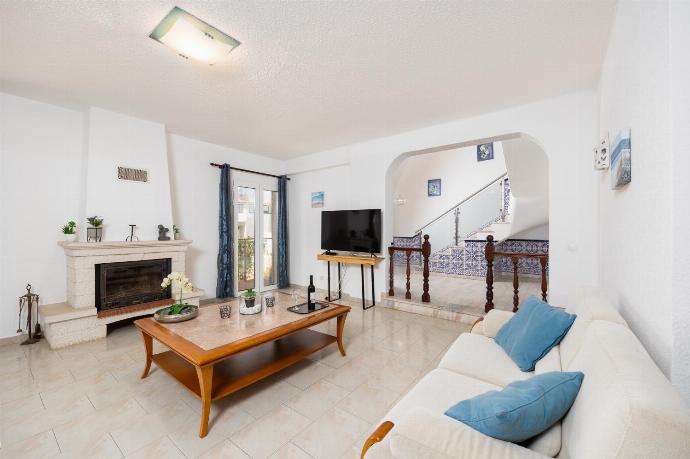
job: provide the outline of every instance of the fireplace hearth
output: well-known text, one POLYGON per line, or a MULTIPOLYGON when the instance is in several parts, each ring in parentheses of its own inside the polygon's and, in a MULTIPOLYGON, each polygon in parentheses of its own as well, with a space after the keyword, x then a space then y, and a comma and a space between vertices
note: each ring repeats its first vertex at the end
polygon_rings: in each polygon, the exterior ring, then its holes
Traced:
POLYGON ((162 290, 160 285, 162 281, 171 271, 171 258, 95 264, 95 305, 99 314, 107 312, 111 314, 122 308, 131 309, 132 306, 148 304, 171 298, 170 288, 162 290))

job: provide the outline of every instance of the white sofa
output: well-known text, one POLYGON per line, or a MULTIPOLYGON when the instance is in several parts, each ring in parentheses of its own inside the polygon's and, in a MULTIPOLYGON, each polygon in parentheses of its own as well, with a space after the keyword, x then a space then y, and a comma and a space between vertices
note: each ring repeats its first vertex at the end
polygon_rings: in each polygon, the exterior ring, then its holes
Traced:
POLYGON ((685 402, 658 368, 617 311, 595 290, 582 291, 576 305, 568 310, 577 314, 577 319, 562 342, 536 364, 535 373, 523 373, 492 339, 498 330, 513 314, 508 312, 493 310, 468 333, 463 334, 453 343, 436 368, 424 376, 382 419, 382 424, 365 443, 366 459, 385 458, 534 458, 555 457, 572 459, 622 458, 690 458, 690 416, 685 402), (443 414, 445 410, 457 402, 493 389, 499 389, 512 381, 553 370, 582 371, 585 377, 575 403, 562 421, 526 444, 519 445, 490 438, 443 414))

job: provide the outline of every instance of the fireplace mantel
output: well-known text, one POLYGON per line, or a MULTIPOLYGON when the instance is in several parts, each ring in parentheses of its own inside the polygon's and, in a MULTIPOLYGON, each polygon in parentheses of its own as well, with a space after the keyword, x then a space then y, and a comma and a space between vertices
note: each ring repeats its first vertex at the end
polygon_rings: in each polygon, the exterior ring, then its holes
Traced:
POLYGON ((182 240, 156 241, 136 241, 132 242, 116 241, 90 242, 70 242, 62 241, 57 244, 64 249, 65 255, 75 257, 107 255, 115 255, 141 253, 174 252, 183 252, 187 250, 188 246, 192 244, 193 240, 182 240))

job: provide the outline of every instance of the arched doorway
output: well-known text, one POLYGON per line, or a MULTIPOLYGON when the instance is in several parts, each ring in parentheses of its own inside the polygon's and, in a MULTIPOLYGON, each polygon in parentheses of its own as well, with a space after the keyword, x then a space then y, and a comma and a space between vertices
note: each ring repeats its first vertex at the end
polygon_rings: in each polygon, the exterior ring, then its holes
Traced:
MULTIPOLYGON (((430 235, 431 253, 429 260, 431 303, 421 305, 422 277, 422 257, 417 252, 411 255, 410 293, 413 299, 406 305, 400 302, 405 298, 407 277, 405 252, 398 251, 394 257, 394 297, 389 297, 389 304, 404 309, 456 318, 463 315, 481 315, 484 309, 486 264, 483 255, 486 238, 489 233, 497 240, 502 251, 548 253, 548 197, 549 193, 548 159, 541 145, 527 134, 516 133, 404 153, 393 160, 386 174, 386 214, 384 222, 386 240, 397 247, 419 247, 424 234, 430 235), (493 150, 492 159, 482 160, 476 153, 479 144, 492 144, 493 150), (440 196, 433 195, 425 185, 440 178, 440 196), (432 311, 414 310, 420 307, 431 307, 432 311)), ((501 309, 511 309, 513 304, 512 265, 509 260, 498 260, 496 267, 495 304, 501 309)), ((540 263, 536 260, 519 262, 520 296, 539 293, 540 263)))

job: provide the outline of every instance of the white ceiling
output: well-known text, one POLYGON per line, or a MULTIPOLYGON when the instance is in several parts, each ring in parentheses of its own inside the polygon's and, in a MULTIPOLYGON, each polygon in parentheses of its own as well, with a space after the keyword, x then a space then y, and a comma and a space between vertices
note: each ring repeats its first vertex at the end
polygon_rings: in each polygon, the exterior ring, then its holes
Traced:
POLYGON ((82 108, 91 105, 165 123, 171 132, 278 158, 289 158, 595 86, 600 70, 615 7, 613 0, 362 1, 214 1, 0 0, 0 90, 82 108), (185 60, 147 35, 175 4, 240 40, 243 44, 214 67, 185 60))

